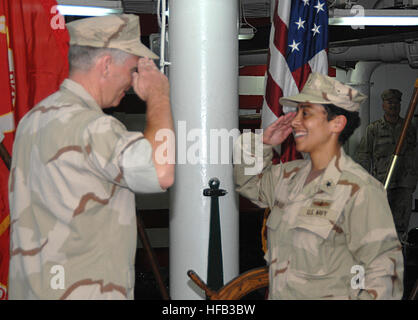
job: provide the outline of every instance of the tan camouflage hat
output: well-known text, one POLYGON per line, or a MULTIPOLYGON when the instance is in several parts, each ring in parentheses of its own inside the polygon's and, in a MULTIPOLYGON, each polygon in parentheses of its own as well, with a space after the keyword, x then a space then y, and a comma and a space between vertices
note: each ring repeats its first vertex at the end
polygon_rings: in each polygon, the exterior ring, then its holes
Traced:
POLYGON ((401 101, 402 94, 403 93, 396 89, 387 89, 383 91, 381 95, 382 100, 396 100, 401 101))
POLYGON ((158 56, 141 43, 140 34, 140 25, 138 16, 131 14, 122 14, 120 15, 109 15, 82 19, 71 22, 66 25, 70 35, 70 45, 88 46, 102 48, 109 48, 118 49, 137 56, 148 57, 152 59, 158 59, 158 56))
POLYGON ((358 111, 360 107, 360 104, 368 97, 357 90, 340 82, 333 78, 319 73, 311 73, 308 78, 308 79, 300 93, 296 95, 287 97, 283 97, 279 100, 280 104, 288 106, 295 106, 302 102, 308 102, 318 104, 333 104, 348 111, 358 111))

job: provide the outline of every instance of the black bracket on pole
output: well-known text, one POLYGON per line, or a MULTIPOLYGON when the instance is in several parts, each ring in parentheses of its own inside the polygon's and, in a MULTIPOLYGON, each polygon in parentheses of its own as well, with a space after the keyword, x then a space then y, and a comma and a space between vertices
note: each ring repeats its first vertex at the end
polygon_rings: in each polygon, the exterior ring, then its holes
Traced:
POLYGON ((227 191, 219 189, 220 182, 218 178, 212 178, 209 182, 209 189, 204 189, 203 195, 211 197, 211 208, 210 223, 209 242, 208 259, 207 282, 207 286, 213 290, 218 290, 224 285, 223 280, 223 267, 222 250, 221 233, 219 209, 219 203, 218 198, 227 194, 227 191))

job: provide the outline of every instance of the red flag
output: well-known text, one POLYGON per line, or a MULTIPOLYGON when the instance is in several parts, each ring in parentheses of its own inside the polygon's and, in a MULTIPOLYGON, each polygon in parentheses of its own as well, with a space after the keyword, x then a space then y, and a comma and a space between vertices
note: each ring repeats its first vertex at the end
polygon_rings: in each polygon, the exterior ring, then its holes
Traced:
MULTIPOLYGON (((299 93, 311 72, 328 73, 327 47, 328 43, 328 13, 326 0, 276 0, 271 30, 268 60, 268 70, 266 74, 266 87, 262 113, 262 127, 265 128, 283 114, 283 109, 279 102, 280 97, 293 95, 299 93)), ((282 150, 280 160, 285 162, 302 157, 296 150, 292 134, 281 146, 282 150)))
MULTIPOLYGON (((2 102, 0 106, 0 129, 4 136, 3 144, 11 155, 15 128, 22 117, 38 102, 58 89, 60 84, 68 75, 68 66, 67 57, 69 37, 63 17, 59 15, 56 9, 57 4, 56 0, 0 0, 0 90, 2 97, 2 102)), ((7 286, 9 263, 9 243, 10 223, 8 199, 8 179, 9 171, 0 159, 0 299, 7 299, 7 286)))

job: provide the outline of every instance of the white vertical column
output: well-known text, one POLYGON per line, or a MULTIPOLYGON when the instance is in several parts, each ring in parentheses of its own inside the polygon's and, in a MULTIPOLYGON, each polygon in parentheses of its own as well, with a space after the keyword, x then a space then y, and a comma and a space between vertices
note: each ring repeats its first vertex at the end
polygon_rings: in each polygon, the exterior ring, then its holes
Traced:
POLYGON ((176 181, 170 192, 170 295, 172 299, 204 299, 204 294, 187 276, 186 272, 192 268, 206 283, 210 212, 210 198, 203 196, 203 191, 212 177, 217 177, 220 181, 220 187, 229 193, 219 199, 222 236, 224 284, 238 275, 239 269, 239 237, 238 204, 234 189, 232 169, 232 135, 228 147, 222 146, 221 139, 215 134, 224 129, 223 139, 227 139, 232 130, 238 128, 238 1, 228 0, 169 0, 169 59, 171 63, 169 74, 171 90, 171 98, 177 138, 177 156, 176 181), (221 156, 226 156, 226 163, 221 164, 221 156), (218 147, 211 137, 218 138, 218 147), (218 163, 214 160, 218 151, 218 163))

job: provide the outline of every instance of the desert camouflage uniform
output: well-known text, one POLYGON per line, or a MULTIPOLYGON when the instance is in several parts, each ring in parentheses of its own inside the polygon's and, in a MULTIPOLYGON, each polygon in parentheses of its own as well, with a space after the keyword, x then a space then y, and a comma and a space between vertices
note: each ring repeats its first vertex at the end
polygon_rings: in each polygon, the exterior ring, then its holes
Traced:
MULTIPOLYGON (((333 158, 324 172, 304 187, 305 181, 311 169, 311 160, 298 160, 279 165, 272 165, 272 146, 263 145, 263 168, 261 173, 247 176, 244 171, 253 165, 248 160, 256 156, 253 139, 257 135, 246 133, 236 141, 234 152, 234 174, 238 192, 242 195, 261 207, 269 207, 271 212, 267 221, 268 235, 268 249, 265 258, 269 266, 269 299, 401 299, 403 290, 403 263, 400 243, 397 238, 395 229, 383 186, 350 158, 340 149, 341 155, 333 158), (354 280, 361 279, 362 269, 365 276, 364 288, 354 280), (247 158, 242 160, 243 153, 247 158)), ((258 143, 262 144, 260 135, 258 143)))
POLYGON ((11 254, 9 280, 9 299, 133 299, 134 275, 134 260, 137 242, 134 192, 161 192, 153 162, 151 146, 140 132, 129 132, 118 120, 105 114, 89 94, 77 83, 67 79, 62 84, 60 90, 40 103, 23 118, 19 124, 15 141, 9 185, 9 196, 11 212, 11 254))
MULTIPOLYGON (((407 233, 411 213, 412 199, 412 194, 415 189, 418 177, 416 158, 416 127, 412 122, 408 129, 406 137, 387 191, 389 202, 399 237, 407 233)), ((375 177, 381 182, 385 183, 386 176, 391 162, 392 156, 402 130, 404 120, 401 117, 394 127, 383 118, 372 123, 367 127, 366 132, 360 143, 355 156, 355 160, 359 163, 375 177)))

